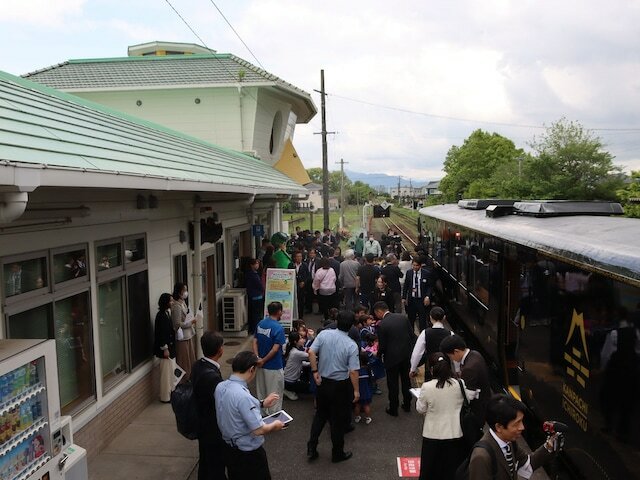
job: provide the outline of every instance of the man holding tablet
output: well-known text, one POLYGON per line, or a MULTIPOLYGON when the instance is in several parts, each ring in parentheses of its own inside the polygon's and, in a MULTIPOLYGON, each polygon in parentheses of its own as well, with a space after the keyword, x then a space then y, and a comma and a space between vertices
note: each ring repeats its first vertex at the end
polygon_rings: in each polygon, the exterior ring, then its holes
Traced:
POLYGON ((307 446, 307 454, 308 460, 315 460, 318 456, 317 448, 319 437, 326 422, 329 421, 331 429, 332 451, 332 461, 336 463, 352 458, 352 452, 344 452, 344 435, 349 419, 351 407, 351 403, 359 401, 359 367, 358 346, 347 334, 353 324, 354 318, 353 312, 347 311, 340 311, 337 320, 337 329, 326 329, 319 333, 309 349, 309 359, 314 379, 317 385, 317 407, 311 428, 310 437, 307 446))
POLYGON ((232 363, 232 374, 229 379, 220 383, 215 390, 215 404, 218 424, 224 441, 228 444, 227 466, 229 480, 271 480, 266 452, 263 447, 264 439, 264 434, 282 429, 284 425, 282 421, 276 420, 270 423, 265 423, 259 409, 272 407, 279 399, 278 395, 274 393, 269 394, 265 399, 261 401, 251 395, 247 386, 255 377, 259 358, 252 352, 242 351, 235 356, 232 363))

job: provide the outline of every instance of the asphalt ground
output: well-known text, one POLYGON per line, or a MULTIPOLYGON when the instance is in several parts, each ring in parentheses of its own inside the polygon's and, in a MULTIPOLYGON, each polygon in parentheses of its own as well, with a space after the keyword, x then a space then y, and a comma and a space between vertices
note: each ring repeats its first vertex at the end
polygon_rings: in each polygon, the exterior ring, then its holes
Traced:
MULTIPOLYGON (((335 464, 331 462, 331 445, 329 424, 325 426, 318 446, 319 458, 311 462, 307 462, 306 447, 314 414, 314 400, 312 395, 300 395, 298 400, 292 402, 285 397, 283 407, 294 419, 287 429, 269 434, 265 438, 265 448, 268 454, 270 470, 273 478, 283 480, 326 478, 341 479, 389 479, 398 478, 397 457, 420 457, 423 417, 415 411, 415 400, 412 401, 412 411, 408 413, 399 409, 399 417, 392 417, 385 413, 385 409, 388 405, 386 378, 377 382, 383 394, 373 396, 371 407, 372 422, 367 426, 363 421, 354 425, 356 429, 345 436, 345 450, 353 452, 353 457, 346 461, 335 464)), ((308 327, 317 328, 320 322, 318 315, 310 315, 305 318, 308 327)))

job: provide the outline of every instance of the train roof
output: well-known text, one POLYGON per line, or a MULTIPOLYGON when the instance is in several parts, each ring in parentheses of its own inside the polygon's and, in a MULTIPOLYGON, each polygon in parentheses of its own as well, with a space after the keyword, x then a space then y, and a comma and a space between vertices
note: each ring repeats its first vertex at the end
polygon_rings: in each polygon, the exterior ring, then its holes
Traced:
POLYGON ((497 237, 547 253, 564 258, 599 269, 640 282, 640 220, 631 218, 581 215, 544 218, 510 215, 494 218, 487 217, 484 210, 469 210, 460 208, 454 204, 449 204, 422 208, 419 214, 449 222, 497 237))

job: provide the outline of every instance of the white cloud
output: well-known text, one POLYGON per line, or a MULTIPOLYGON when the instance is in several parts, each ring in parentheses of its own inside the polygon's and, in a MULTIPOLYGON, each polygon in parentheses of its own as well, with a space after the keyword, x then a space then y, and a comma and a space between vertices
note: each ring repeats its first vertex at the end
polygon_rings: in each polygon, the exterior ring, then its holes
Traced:
POLYGON ((27 0, 13 1, 7 0, 0 3, 0 23, 7 23, 11 22, 50 28, 61 26, 68 17, 76 17, 82 13, 86 0, 27 0))

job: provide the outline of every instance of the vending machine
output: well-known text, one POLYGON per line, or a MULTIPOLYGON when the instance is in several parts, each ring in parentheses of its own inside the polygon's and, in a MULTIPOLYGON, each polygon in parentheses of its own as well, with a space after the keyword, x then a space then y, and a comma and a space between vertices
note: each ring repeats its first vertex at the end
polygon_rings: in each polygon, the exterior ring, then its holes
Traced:
POLYGON ((71 417, 61 417, 60 410, 55 340, 30 340, 12 339, 0 341, 0 480, 62 480, 68 477, 86 479, 86 451, 72 443, 71 417))

